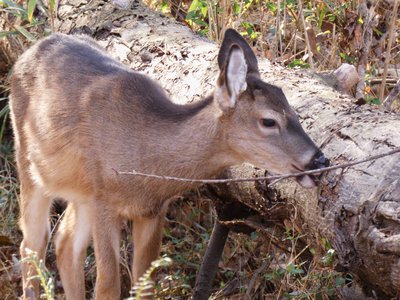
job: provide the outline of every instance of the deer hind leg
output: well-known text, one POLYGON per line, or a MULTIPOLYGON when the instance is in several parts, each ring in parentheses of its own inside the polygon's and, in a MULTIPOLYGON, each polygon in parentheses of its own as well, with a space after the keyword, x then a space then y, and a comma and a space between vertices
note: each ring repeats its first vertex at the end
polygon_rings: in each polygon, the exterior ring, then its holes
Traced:
POLYGON ((36 270, 27 258, 30 254, 29 251, 36 252, 38 260, 45 260, 45 254, 48 242, 50 231, 49 216, 49 212, 52 200, 49 196, 46 195, 42 187, 32 182, 30 178, 26 176, 20 176, 21 182, 20 191, 20 208, 21 212, 20 223, 20 227, 23 233, 23 240, 20 247, 20 252, 22 260, 21 269, 22 267, 23 287, 23 299, 32 299, 39 298, 39 279, 30 279, 37 274, 36 270))
POLYGON ((133 277, 135 284, 142 275, 143 275, 150 266, 152 261, 158 259, 161 243, 163 226, 163 222, 165 217, 165 212, 162 212, 161 214, 153 218, 136 217, 133 221, 133 232, 134 252, 132 270, 133 277))
POLYGON ((85 204, 75 205, 75 203, 69 203, 62 221, 55 237, 55 242, 57 265, 65 293, 66 299, 78 300, 85 299, 84 261, 86 257, 86 251, 88 246, 89 246, 91 234, 91 222, 92 218, 89 206, 85 204))
POLYGON ((100 300, 114 300, 120 298, 120 274, 119 270, 120 250, 120 239, 121 221, 118 215, 109 207, 104 203, 98 201, 94 206, 95 215, 93 217, 93 239, 95 252, 97 273, 95 292, 95 299, 100 300))

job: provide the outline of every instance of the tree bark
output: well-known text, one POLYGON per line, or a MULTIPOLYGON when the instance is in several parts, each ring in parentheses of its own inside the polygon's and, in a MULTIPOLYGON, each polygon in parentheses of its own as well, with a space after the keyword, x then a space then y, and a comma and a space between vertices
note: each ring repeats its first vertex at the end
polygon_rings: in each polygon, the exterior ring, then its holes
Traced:
MULTIPOLYGON (((306 232, 317 241, 322 236, 328 239, 336 250, 340 268, 349 272, 361 283, 366 294, 377 295, 381 300, 399 295, 400 279, 400 154, 392 156, 346 169, 329 172, 318 189, 304 190, 292 180, 285 180, 268 189, 264 182, 249 182, 210 187, 215 196, 234 198, 246 204, 267 218, 284 219, 287 211, 295 213, 297 226, 300 231, 306 232)), ((160 82, 176 102, 185 103, 197 100, 201 96, 212 92, 218 71, 216 58, 218 51, 217 45, 193 33, 186 27, 144 7, 141 3, 133 2, 128 10, 120 10, 104 0, 75 0, 62 2, 59 7, 56 28, 62 32, 86 32, 97 38, 110 54, 132 68, 146 73, 160 82)), ((400 117, 394 113, 382 112, 372 106, 355 106, 351 97, 337 93, 308 71, 291 70, 272 65, 269 61, 259 58, 259 66, 262 77, 265 81, 282 87, 291 105, 295 107, 305 129, 333 163, 346 162, 400 147, 400 117)), ((230 169, 227 174, 233 177, 247 177, 257 175, 264 175, 265 171, 246 165, 230 169)))

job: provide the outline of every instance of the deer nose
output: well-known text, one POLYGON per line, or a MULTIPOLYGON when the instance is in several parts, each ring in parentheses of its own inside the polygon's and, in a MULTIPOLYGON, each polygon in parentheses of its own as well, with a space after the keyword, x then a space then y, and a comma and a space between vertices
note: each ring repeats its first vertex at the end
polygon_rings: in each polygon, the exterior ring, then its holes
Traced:
POLYGON ((314 156, 312 162, 312 169, 317 169, 325 167, 328 167, 330 164, 329 158, 328 160, 321 151, 318 151, 314 156))

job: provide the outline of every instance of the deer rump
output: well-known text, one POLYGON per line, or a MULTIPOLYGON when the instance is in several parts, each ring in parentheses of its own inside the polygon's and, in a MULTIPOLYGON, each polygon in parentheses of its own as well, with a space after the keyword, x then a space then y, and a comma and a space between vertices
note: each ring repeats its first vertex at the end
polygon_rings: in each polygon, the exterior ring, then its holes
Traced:
MULTIPOLYGON (((97 299, 118 299, 120 294, 119 279, 119 233, 121 221, 127 218, 133 220, 133 237, 135 253, 131 270, 135 282, 158 256, 164 217, 171 197, 194 185, 186 183, 167 181, 131 176, 117 176, 114 170, 127 171, 134 170, 149 173, 191 178, 211 178, 229 166, 247 162, 276 173, 288 173, 318 168, 329 163, 301 127, 297 116, 288 103, 281 89, 261 80, 255 55, 245 40, 235 30, 227 29, 218 57, 220 74, 213 94, 196 103, 185 105, 174 104, 158 84, 146 76, 133 71, 111 58, 89 37, 54 34, 31 47, 16 63, 11 81, 11 115, 15 136, 16 157, 21 185, 21 216, 20 225, 24 236, 20 251, 23 258, 28 255, 27 249, 37 252, 39 258, 44 258, 49 235, 49 211, 53 198, 60 197, 69 202, 55 238, 57 264, 67 299, 85 299, 83 264, 87 247, 93 238, 97 268, 95 295, 97 299)), ((39 297, 38 279, 31 278, 36 272, 28 263, 22 263, 24 295, 25 299, 39 297)), ((297 180, 305 187, 315 187, 315 178, 304 176, 297 180)))

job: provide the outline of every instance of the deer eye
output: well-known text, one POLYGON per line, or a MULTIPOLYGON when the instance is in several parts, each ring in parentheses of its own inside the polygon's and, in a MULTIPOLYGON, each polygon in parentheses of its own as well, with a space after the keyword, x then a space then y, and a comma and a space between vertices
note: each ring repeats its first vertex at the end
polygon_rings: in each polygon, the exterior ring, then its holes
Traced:
POLYGON ((272 119, 262 119, 261 121, 263 126, 266 127, 274 127, 276 125, 276 121, 272 119))

